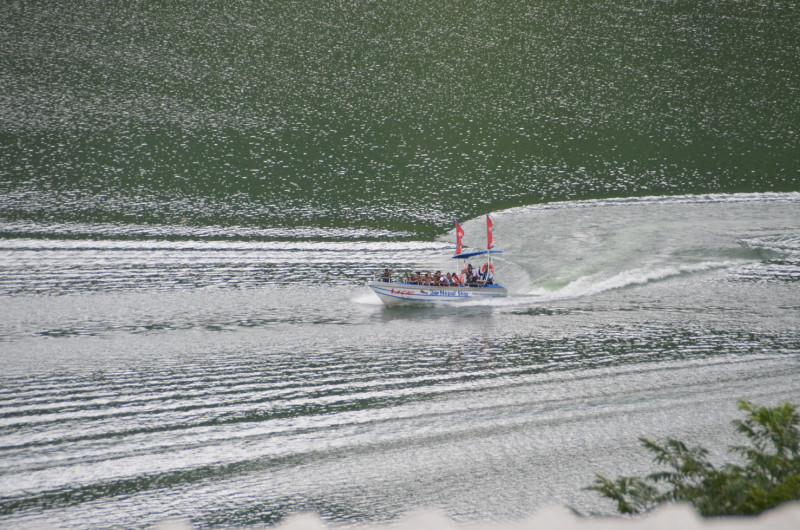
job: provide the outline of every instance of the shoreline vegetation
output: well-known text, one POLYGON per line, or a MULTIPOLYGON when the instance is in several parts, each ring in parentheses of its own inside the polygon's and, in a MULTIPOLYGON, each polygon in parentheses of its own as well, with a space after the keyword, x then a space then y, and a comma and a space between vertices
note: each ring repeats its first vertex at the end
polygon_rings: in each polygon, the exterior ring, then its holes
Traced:
POLYGON ((772 408, 756 406, 741 399, 737 407, 746 414, 745 420, 733 420, 732 426, 749 440, 749 445, 730 446, 729 451, 739 456, 743 464, 727 463, 718 468, 707 459, 708 450, 699 446, 689 447, 681 441, 670 439, 662 444, 643 437, 639 439, 645 448, 652 453, 657 464, 667 466, 667 470, 654 472, 643 478, 622 476, 612 480, 598 474, 593 484, 587 488, 615 501, 621 514, 637 514, 647 512, 664 502, 689 502, 702 516, 756 515, 790 501, 800 501, 800 419, 795 405, 785 402, 772 408))

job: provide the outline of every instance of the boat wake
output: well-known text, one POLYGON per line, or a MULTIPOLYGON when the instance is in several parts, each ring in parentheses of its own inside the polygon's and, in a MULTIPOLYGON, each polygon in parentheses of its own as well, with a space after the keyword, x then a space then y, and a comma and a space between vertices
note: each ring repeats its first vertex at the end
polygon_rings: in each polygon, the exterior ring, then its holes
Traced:
POLYGON ((465 302, 464 305, 477 306, 492 306, 499 307, 516 306, 576 299, 595 296, 608 291, 621 290, 664 281, 676 277, 695 274, 724 269, 737 265, 737 262, 728 261, 709 262, 656 269, 639 269, 624 271, 609 277, 605 277, 601 274, 590 276, 581 277, 559 288, 540 286, 532 286, 528 291, 511 294, 507 299, 490 299, 465 302))
MULTIPOLYGON (((800 255, 800 216, 797 208, 800 194, 788 194, 779 197, 773 195, 738 195, 707 197, 657 197, 623 201, 593 201, 513 209, 494 213, 496 236, 507 243, 503 260, 498 260, 498 278, 509 290, 509 299, 469 301, 470 305, 509 306, 591 297, 607 292, 651 285, 678 278, 718 272, 734 274, 762 263, 774 264, 786 257, 800 255)), ((463 224, 468 231, 481 222, 480 218, 463 224)))
POLYGON ((534 288, 527 294, 536 297, 537 300, 551 301, 578 298, 595 295, 608 291, 644 285, 665 280, 673 277, 723 269, 735 265, 734 261, 724 261, 720 262, 707 262, 654 269, 644 268, 620 272, 610 277, 599 275, 582 277, 577 279, 560 289, 552 290, 544 287, 534 288))

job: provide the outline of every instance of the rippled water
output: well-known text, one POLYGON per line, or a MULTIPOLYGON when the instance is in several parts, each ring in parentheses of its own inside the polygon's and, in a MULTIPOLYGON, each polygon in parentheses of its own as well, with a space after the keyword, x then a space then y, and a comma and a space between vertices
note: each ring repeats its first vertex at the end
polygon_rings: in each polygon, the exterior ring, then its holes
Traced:
POLYGON ((202 528, 274 524, 290 513, 310 510, 335 523, 386 521, 417 508, 438 508, 458 521, 508 520, 553 503, 609 514, 613 506, 582 488, 600 474, 646 474, 652 467, 635 440, 671 436, 706 445, 715 459, 725 458, 737 399, 799 402, 800 276, 800 18, 796 2, 583 1, 579 2, 264 2, 236 1, 115 3, 66 0, 58 2, 4 2, 0 14, 0 526, 145 527, 169 517, 184 517, 202 528), (498 279, 509 289, 508 299, 450 307, 384 308, 365 285, 376 271, 448 270, 454 217, 460 220, 468 247, 482 248, 486 213, 495 221, 498 279))
MULTIPOLYGON (((768 403, 800 397, 800 291, 800 198, 796 193, 603 201, 529 207, 494 213, 495 241, 504 243, 497 276, 513 292, 507 300, 453 306, 385 309, 363 281, 389 262, 401 268, 443 268, 453 247, 450 236, 434 242, 229 241, 216 239, 127 239, 108 232, 101 238, 67 238, 45 226, 29 226, 27 237, 6 238, 1 246, 3 315, 0 331, 3 371, 0 398, 0 516, 7 525, 49 523, 79 527, 140 526, 182 515, 199 526, 275 523, 289 513, 312 510, 331 522, 384 521, 420 507, 436 507, 460 521, 521 517, 554 502, 606 513, 611 507, 584 490, 596 473, 644 473, 650 465, 636 438, 675 436, 708 446, 716 459, 725 457, 738 397, 768 403)), ((479 238, 481 219, 463 223, 468 235, 479 238)))

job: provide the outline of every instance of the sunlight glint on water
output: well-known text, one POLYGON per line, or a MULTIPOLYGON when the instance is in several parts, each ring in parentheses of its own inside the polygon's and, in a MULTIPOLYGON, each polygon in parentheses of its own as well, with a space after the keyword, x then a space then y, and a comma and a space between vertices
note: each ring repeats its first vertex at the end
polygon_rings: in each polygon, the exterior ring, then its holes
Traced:
MULTIPOLYGON (((797 194, 578 203, 494 212, 496 242, 503 242, 497 277, 511 288, 509 299, 450 307, 384 308, 363 284, 371 274, 391 263, 401 270, 447 268, 451 238, 429 243, 227 241, 27 238, 7 239, 3 247, 5 315, 0 328, 5 369, 0 397, 0 447, 2 451, 2 506, 8 522, 70 521, 78 527, 157 520, 189 514, 199 526, 219 524, 250 525, 308 509, 331 521, 385 521, 420 506, 436 506, 458 521, 524 517, 538 506, 560 503, 603 511, 603 502, 582 490, 597 472, 617 471, 622 462, 634 473, 647 469, 647 458, 636 451, 637 436, 681 436, 703 442, 721 455, 732 442, 727 426, 738 398, 770 402, 799 395, 796 279, 800 275, 797 194)), ((479 238, 482 219, 463 222, 466 231, 479 238)))
POLYGON ((652 470, 636 439, 674 437, 707 446, 718 461, 726 456, 736 399, 799 402, 800 156, 800 19, 795 2, 428 2, 82 2, 7 2, 0 10, 0 461, 0 527, 144 528, 168 518, 182 518, 199 528, 273 525, 294 512, 313 512, 331 524, 386 522, 417 508, 435 508, 459 522, 512 520, 552 503, 608 514, 614 507, 583 489, 597 473, 636 475, 652 470), (452 268, 453 220, 463 223, 469 248, 485 246, 484 214, 495 220, 498 278, 510 291, 507 299, 445 307, 385 308, 364 284, 385 266, 399 273, 452 268))

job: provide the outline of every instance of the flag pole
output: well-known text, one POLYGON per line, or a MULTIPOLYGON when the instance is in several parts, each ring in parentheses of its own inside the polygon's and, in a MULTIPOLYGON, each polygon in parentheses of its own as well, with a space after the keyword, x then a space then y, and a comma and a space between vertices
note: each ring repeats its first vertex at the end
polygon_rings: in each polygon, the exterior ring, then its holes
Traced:
MULTIPOLYGON (((488 214, 486 214, 487 230, 487 261, 488 265, 487 268, 493 267, 491 253, 491 249, 493 245, 492 233, 493 231, 493 224, 492 224, 488 214)), ((488 270, 487 273, 488 276, 488 270)))

